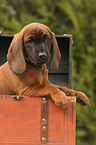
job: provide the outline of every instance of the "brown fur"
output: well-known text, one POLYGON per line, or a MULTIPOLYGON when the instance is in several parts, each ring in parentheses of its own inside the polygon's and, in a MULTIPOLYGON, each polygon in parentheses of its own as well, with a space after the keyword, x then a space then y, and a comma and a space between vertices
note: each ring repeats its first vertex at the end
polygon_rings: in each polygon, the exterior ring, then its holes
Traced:
POLYGON ((47 96, 52 98, 52 99, 58 107, 61 107, 61 109, 66 109, 67 107, 68 102, 67 95, 75 95, 79 101, 82 105, 89 105, 89 100, 85 94, 74 90, 63 87, 61 87, 51 84, 48 79, 48 71, 46 67, 46 62, 50 62, 50 68, 54 70, 58 70, 59 63, 61 56, 58 45, 55 38, 55 34, 46 26, 42 24, 37 23, 33 23, 26 26, 17 34, 15 36, 13 39, 8 51, 7 60, 8 60, 5 64, 0 67, 0 94, 3 95, 14 94, 18 95, 35 96, 47 96), (41 52, 43 52, 44 56, 41 56, 41 52), (52 51, 52 55, 51 57, 51 52, 49 51, 52 51), (41 61, 39 64, 39 60, 41 61), (32 40, 29 39, 31 38, 32 40))

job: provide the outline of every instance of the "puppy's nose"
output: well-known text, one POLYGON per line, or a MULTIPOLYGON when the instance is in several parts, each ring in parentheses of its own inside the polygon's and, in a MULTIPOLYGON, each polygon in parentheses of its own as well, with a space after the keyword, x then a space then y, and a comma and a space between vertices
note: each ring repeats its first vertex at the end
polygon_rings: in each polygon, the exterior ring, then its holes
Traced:
POLYGON ((44 52, 40 52, 38 55, 39 58, 42 59, 46 59, 47 58, 47 54, 44 52))

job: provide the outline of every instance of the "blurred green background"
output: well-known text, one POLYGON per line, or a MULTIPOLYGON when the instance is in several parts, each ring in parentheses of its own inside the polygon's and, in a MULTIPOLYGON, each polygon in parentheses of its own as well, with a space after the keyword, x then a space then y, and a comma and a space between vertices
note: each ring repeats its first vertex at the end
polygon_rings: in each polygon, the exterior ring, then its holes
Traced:
POLYGON ((90 99, 90 107, 82 107, 81 105, 77 104, 77 112, 76 110, 77 118, 76 122, 77 124, 76 135, 76 139, 77 145, 96 145, 96 96, 95 98, 96 90, 96 0, 17 0, 19 1, 13 0, 0 0, 0 31, 2 31, 2 34, 7 34, 12 35, 18 32, 27 24, 34 22, 39 22, 44 24, 48 26, 55 34, 60 35, 64 34, 64 33, 73 35, 73 60, 72 81, 72 88, 85 92, 86 94, 90 99))

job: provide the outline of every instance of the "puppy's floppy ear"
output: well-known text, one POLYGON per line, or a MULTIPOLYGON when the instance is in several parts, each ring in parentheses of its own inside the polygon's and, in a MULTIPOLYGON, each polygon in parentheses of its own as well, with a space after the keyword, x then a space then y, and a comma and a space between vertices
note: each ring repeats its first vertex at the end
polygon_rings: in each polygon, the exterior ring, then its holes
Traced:
POLYGON ((61 57, 60 51, 56 40, 55 35, 52 31, 51 33, 52 41, 52 52, 53 52, 52 56, 53 54, 52 59, 50 65, 51 70, 58 70, 59 64, 61 57))
POLYGON ((23 35, 19 33, 17 34, 16 34, 11 43, 8 51, 7 58, 10 68, 11 69, 13 73, 20 75, 20 74, 24 73, 24 72, 26 69, 26 64, 23 53, 23 35))

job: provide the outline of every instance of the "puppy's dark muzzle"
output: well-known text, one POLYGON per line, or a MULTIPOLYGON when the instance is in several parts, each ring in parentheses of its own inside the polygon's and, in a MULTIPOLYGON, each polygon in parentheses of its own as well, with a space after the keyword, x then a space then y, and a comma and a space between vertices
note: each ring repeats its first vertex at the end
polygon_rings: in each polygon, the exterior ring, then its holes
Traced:
POLYGON ((38 59, 41 60, 46 60, 48 56, 47 57, 47 53, 43 52, 40 52, 38 55, 38 59))

